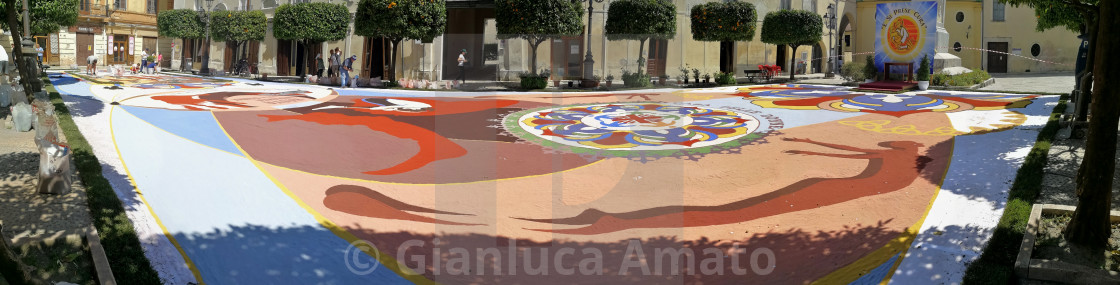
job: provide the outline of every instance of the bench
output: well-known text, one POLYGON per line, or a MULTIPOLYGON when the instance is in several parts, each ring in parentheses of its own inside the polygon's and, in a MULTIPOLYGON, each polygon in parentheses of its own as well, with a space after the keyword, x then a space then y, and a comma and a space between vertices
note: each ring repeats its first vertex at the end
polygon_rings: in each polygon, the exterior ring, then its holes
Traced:
POLYGON ((758 79, 768 79, 768 73, 763 71, 764 70, 753 70, 747 69, 749 70, 744 70, 744 72, 747 78, 750 82, 755 83, 757 78, 758 79))

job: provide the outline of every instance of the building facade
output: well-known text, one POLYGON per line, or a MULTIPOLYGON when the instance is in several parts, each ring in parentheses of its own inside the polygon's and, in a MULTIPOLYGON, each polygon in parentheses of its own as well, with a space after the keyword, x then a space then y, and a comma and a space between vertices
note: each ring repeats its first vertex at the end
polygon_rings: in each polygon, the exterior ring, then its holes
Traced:
MULTIPOLYGON (((98 55, 100 64, 121 64, 128 65, 141 62, 140 54, 146 48, 153 52, 163 52, 165 56, 163 65, 168 66, 167 50, 160 50, 156 21, 157 13, 171 6, 175 0, 80 0, 78 8, 79 14, 77 22, 74 26, 65 27, 54 33, 46 35, 34 35, 35 42, 44 48, 44 63, 59 68, 78 68, 85 65, 85 59, 90 55, 98 55)), ((10 37, 4 37, 0 43, 10 51, 11 47, 10 33, 5 32, 10 37)))
MULTIPOLYGON (((233 61, 232 46, 222 42, 213 42, 204 48, 205 40, 159 39, 156 27, 156 14, 165 9, 224 10, 263 10, 269 20, 265 40, 248 42, 248 59, 262 74, 288 76, 313 72, 315 53, 326 56, 331 49, 338 48, 347 56, 357 55, 356 74, 362 77, 380 77, 392 71, 400 78, 443 80, 457 77, 456 60, 459 50, 467 49, 469 58, 476 63, 468 72, 468 80, 507 80, 529 71, 530 47, 525 40, 496 38, 493 0, 447 0, 448 26, 444 35, 429 43, 406 41, 401 43, 396 70, 388 71, 389 44, 381 38, 368 38, 351 34, 342 40, 317 44, 308 55, 301 44, 272 37, 272 18, 277 6, 306 0, 80 0, 78 24, 48 35, 37 36, 35 40, 44 47, 46 62, 52 66, 78 67, 90 53, 99 56, 104 64, 132 64, 140 61, 139 54, 144 48, 163 53, 163 67, 177 69, 182 65, 193 70, 200 69, 203 54, 208 50, 211 68, 230 70, 233 61)), ((820 42, 793 50, 760 42, 759 32, 752 41, 729 42, 700 42, 692 39, 689 17, 691 7, 702 3, 721 0, 672 0, 677 9, 677 33, 671 40, 650 40, 643 56, 648 62, 646 69, 652 75, 680 76, 680 68, 699 69, 704 73, 733 72, 738 74, 763 64, 781 66, 783 70, 810 73, 831 71, 830 55, 838 54, 841 62, 860 60, 874 48, 874 6, 892 1, 860 0, 835 1, 821 0, 765 0, 749 1, 756 6, 759 30, 766 13, 784 9, 808 10, 823 16, 831 5, 837 7, 837 25, 830 29, 826 19, 820 42), (797 60, 789 67, 791 57, 797 60)), ((961 57, 963 67, 1010 73, 1071 71, 1080 41, 1074 33, 1060 28, 1037 33, 1032 8, 1004 6, 996 0, 949 0, 944 2, 945 28, 950 32, 950 53, 961 57)), ((590 34, 553 39, 541 44, 538 50, 537 67, 548 70, 556 79, 578 79, 588 67, 597 75, 620 77, 623 71, 637 71, 639 41, 608 41, 604 33, 607 9, 613 0, 594 4, 590 34), (596 62, 588 66, 584 60, 589 51, 596 62)), ((347 6, 353 15, 359 1, 348 0, 337 2, 347 6)))

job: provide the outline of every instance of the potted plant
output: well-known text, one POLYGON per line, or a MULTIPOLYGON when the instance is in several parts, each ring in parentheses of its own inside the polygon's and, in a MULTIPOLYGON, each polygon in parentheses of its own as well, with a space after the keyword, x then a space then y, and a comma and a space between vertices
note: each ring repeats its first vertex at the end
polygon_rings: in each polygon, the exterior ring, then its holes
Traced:
POLYGON ((930 81, 930 69, 928 55, 923 57, 920 63, 919 68, 917 72, 918 88, 921 90, 927 90, 929 86, 930 81))
POLYGON ((678 84, 679 84, 683 83, 681 82, 682 80, 684 85, 688 83, 688 79, 689 69, 686 67, 680 67, 679 70, 681 74, 678 78, 678 84))
POLYGON ((700 70, 697 68, 693 68, 692 71, 693 75, 693 79, 695 83, 699 84, 700 82, 700 70))
POLYGON ((711 75, 712 74, 706 73, 703 76, 703 82, 706 84, 710 83, 711 75))
POLYGON ((666 80, 668 79, 668 75, 664 74, 662 74, 659 78, 659 85, 665 85, 666 80))
POLYGON ((608 74, 608 75, 606 78, 606 87, 608 87, 608 88, 612 86, 612 82, 614 78, 613 74, 608 74))
POLYGON ((864 68, 864 74, 865 82, 868 83, 876 81, 878 78, 878 69, 874 62, 873 56, 866 56, 866 62, 864 68))

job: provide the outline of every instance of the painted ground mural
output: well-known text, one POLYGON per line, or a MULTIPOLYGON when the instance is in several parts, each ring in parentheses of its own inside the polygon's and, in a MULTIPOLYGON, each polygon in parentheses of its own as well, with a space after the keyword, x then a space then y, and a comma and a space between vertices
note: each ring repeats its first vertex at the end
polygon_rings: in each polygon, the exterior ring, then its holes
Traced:
POLYGON ((386 284, 391 283, 603 283, 860 283, 959 282, 966 262, 976 257, 998 220, 1012 178, 1058 97, 938 91, 891 94, 862 93, 836 86, 780 85, 606 93, 474 93, 379 90, 334 90, 317 86, 213 80, 181 76, 151 75, 122 78, 80 78, 67 75, 53 79, 96 150, 144 241, 148 255, 168 283, 386 284))

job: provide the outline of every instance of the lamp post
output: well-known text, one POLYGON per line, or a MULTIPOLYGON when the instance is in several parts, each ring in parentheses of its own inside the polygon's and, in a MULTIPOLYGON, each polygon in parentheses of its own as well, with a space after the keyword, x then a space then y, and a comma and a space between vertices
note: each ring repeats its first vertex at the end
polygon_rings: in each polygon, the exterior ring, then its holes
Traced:
POLYGON ((206 34, 206 38, 204 46, 205 51, 202 58, 202 65, 200 69, 199 74, 203 76, 210 76, 210 71, 208 67, 209 60, 210 46, 210 27, 209 10, 213 1, 214 0, 206 0, 207 4, 201 12, 203 12, 202 16, 205 23, 206 34))
MULTIPOLYGON (((826 24, 829 30, 829 51, 828 64, 830 67, 828 72, 826 72, 826 78, 830 78, 833 77, 835 72, 838 68, 838 64, 836 50, 836 42, 832 41, 833 32, 836 27, 836 21, 837 17, 836 8, 838 7, 838 3, 834 4, 829 4, 826 10, 826 14, 822 17, 826 20, 826 24)), ((837 35, 839 40, 839 35, 837 35)))
MULTIPOLYGON (((591 47, 591 35, 593 11, 593 3, 601 3, 605 0, 575 0, 573 1, 587 2, 588 8, 588 18, 586 28, 587 29, 585 34, 587 39, 585 60, 583 66, 583 78, 585 82, 592 80, 595 80, 595 85, 597 85, 598 81, 594 79, 594 74, 593 70, 594 62, 591 47)), ((584 87, 590 87, 589 85, 584 87)))

